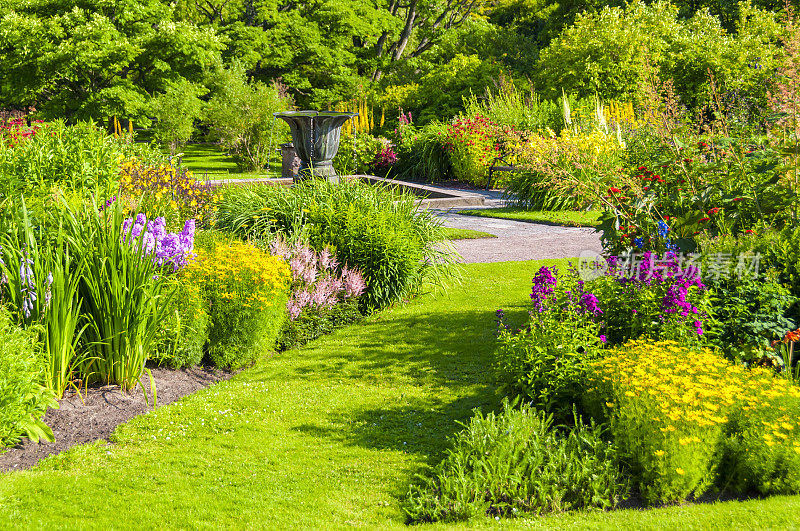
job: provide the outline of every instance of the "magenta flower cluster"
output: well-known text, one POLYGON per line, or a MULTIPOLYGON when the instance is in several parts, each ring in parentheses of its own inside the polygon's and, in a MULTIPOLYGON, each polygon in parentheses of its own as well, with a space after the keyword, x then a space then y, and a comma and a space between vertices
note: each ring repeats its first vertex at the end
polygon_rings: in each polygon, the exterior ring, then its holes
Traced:
POLYGON ((661 257, 654 253, 647 252, 642 255, 640 262, 633 267, 620 267, 624 261, 617 256, 610 256, 607 260, 609 265, 608 274, 614 275, 620 283, 628 286, 635 291, 654 288, 664 290, 660 302, 661 315, 658 317, 663 321, 669 316, 678 316, 683 321, 691 320, 695 332, 699 335, 703 334, 703 324, 700 310, 687 299, 690 288, 695 287, 701 290, 707 289, 700 279, 700 267, 690 264, 685 267, 681 264, 677 255, 673 252, 667 252, 661 257))
POLYGON ((184 267, 189 259, 194 256, 195 219, 190 219, 185 222, 183 229, 180 233, 167 233, 166 224, 164 217, 159 217, 148 221, 145 213, 140 213, 134 218, 126 218, 123 223, 123 241, 130 241, 132 245, 141 245, 145 255, 152 256, 155 263, 160 266, 171 265, 174 271, 184 267))
POLYGON ((290 245, 278 237, 270 244, 270 250, 273 255, 282 256, 290 266, 293 281, 291 298, 287 303, 287 311, 291 320, 297 319, 305 308, 321 309, 330 308, 347 299, 361 295, 366 290, 366 284, 360 271, 340 265, 334 254, 327 247, 318 253, 308 246, 300 243, 290 245))
POLYGON ((397 162, 398 158, 393 148, 390 144, 388 144, 383 146, 380 152, 376 153, 375 158, 372 164, 375 169, 387 169, 397 162))
MULTIPOLYGON (((530 297, 533 302, 535 311, 540 313, 549 309, 553 304, 557 304, 558 297, 556 293, 556 288, 558 284, 557 275, 557 268, 542 266, 532 280, 533 284, 530 297)), ((563 308, 571 308, 575 313, 597 317, 603 314, 599 301, 594 294, 585 290, 585 283, 577 280, 574 290, 563 291, 566 297, 563 301, 563 308)), ((569 269, 573 276, 577 274, 575 270, 569 269)))

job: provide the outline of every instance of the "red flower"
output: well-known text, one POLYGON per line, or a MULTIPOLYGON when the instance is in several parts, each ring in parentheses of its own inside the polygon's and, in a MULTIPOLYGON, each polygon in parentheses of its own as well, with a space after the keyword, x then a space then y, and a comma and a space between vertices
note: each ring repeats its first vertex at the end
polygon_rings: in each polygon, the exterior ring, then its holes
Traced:
POLYGON ((621 191, 620 189, 613 187, 612 187, 608 189, 609 194, 610 193, 620 193, 621 191))
POLYGON ((708 217, 704 217, 697 220, 700 222, 706 222, 710 220, 710 218, 708 217))
POLYGON ((743 232, 746 234, 751 234, 755 232, 751 229, 748 229, 743 232))
POLYGON ((714 215, 718 213, 721 209, 716 207, 714 208, 713 208, 708 211, 708 215, 714 215))
POLYGON ((670 216, 663 216, 664 221, 668 221, 670 218, 670 216))
POLYGON ((637 168, 638 171, 642 171, 647 169, 646 166, 641 166, 637 168))
POLYGON ((736 197, 738 198, 734 198, 733 201, 736 202, 744 200, 744 198, 740 197, 736 197))

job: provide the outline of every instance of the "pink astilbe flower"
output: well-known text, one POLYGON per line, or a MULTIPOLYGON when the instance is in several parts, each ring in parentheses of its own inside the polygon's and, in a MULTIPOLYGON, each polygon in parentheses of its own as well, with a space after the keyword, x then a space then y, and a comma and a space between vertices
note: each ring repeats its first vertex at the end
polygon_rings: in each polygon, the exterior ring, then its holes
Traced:
POLYGON ((317 278, 318 274, 317 268, 315 263, 306 264, 305 268, 302 272, 299 278, 303 280, 306 284, 310 285, 314 283, 317 278))
POLYGON ((359 296, 366 290, 366 284, 361 273, 357 270, 341 267, 333 251, 327 247, 317 253, 307 245, 301 243, 289 244, 281 238, 276 238, 270 245, 271 254, 285 257, 290 267, 293 281, 292 288, 292 295, 286 306, 290 320, 296 320, 306 308, 328 309, 350 298, 359 296))
POLYGON ((320 266, 323 270, 334 271, 338 268, 338 262, 335 256, 327 246, 319 253, 318 258, 320 266))
POLYGON ((361 273, 357 270, 345 267, 342 271, 342 278, 346 297, 359 296, 366 290, 366 284, 361 273))

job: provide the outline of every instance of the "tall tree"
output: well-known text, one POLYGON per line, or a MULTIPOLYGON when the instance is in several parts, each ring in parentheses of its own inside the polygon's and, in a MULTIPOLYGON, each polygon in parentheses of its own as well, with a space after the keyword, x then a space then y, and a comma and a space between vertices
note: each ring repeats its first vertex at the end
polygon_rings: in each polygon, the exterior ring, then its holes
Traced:
POLYGON ((68 120, 87 119, 103 120, 111 114, 139 118, 146 116, 148 99, 157 92, 163 92, 171 82, 202 79, 208 69, 219 65, 223 42, 211 27, 201 28, 189 22, 174 20, 172 7, 155 0, 11 0, 7 1, 0 17, 0 105, 35 105, 45 117, 63 117, 68 120))

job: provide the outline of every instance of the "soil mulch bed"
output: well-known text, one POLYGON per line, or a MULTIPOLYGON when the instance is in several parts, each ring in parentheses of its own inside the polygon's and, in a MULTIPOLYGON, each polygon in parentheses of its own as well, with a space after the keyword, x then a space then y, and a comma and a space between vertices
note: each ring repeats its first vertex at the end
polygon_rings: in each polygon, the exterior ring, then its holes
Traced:
MULTIPOLYGON (((61 400, 59 410, 49 409, 44 416, 44 422, 53 430, 55 442, 38 444, 26 439, 0 455, 0 472, 31 468, 40 460, 50 455, 59 453, 76 445, 108 438, 117 426, 137 416, 153 409, 148 375, 144 374, 142 379, 150 403, 145 403, 144 394, 139 386, 129 394, 124 392, 116 385, 93 387, 81 391, 83 400, 77 394, 67 395, 61 400)), ((175 370, 160 368, 151 369, 156 384, 157 398, 157 407, 163 406, 219 381, 231 378, 233 373, 215 369, 196 367, 191 369, 175 370)))

